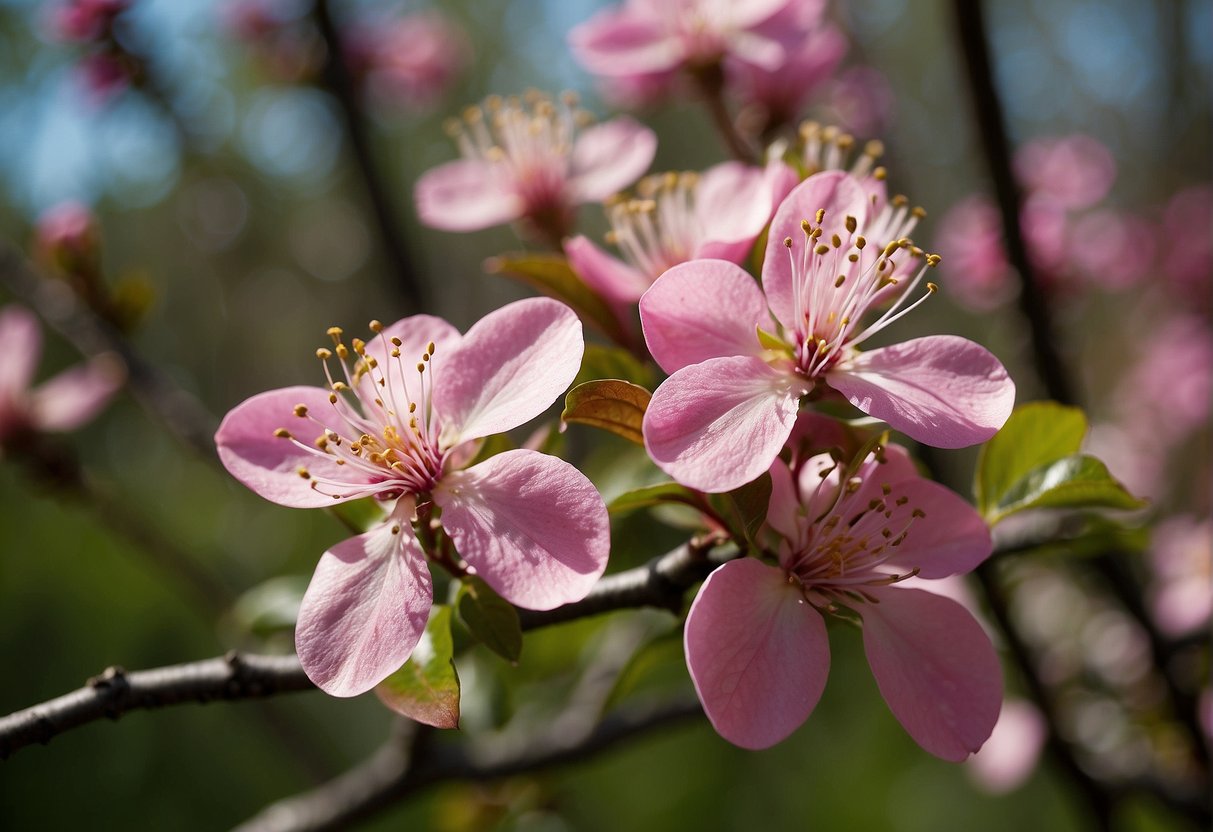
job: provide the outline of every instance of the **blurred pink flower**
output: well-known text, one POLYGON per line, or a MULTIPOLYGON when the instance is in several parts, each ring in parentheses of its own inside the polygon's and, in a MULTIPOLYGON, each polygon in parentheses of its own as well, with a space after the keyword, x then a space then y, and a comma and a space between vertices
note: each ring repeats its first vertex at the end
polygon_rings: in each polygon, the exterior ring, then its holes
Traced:
POLYGON ((335 348, 320 350, 329 386, 276 389, 247 399, 227 414, 216 435, 220 458, 231 474, 262 497, 289 507, 320 507, 369 496, 391 505, 387 519, 368 532, 335 545, 323 555, 304 598, 296 630, 296 646, 305 671, 318 686, 334 696, 354 696, 375 686, 407 660, 423 633, 432 601, 431 580, 413 523, 418 508, 432 504, 441 510, 441 525, 470 568, 510 602, 532 609, 549 609, 583 597, 604 570, 610 545, 606 508, 592 484, 570 464, 533 450, 505 451, 467 469, 483 437, 514 428, 542 413, 569 385, 579 368, 584 345, 579 321, 569 308, 546 298, 515 302, 486 316, 462 336, 443 319, 418 314, 386 328, 372 323, 378 335, 370 344, 355 338, 347 348, 339 328, 330 330, 335 348), (346 380, 333 380, 327 364, 335 353, 346 380))
POLYGON ((1159 627, 1165 634, 1176 637, 1207 629, 1213 609, 1213 520, 1188 516, 1175 516, 1163 521, 1154 530, 1150 561, 1155 578, 1152 594, 1152 608, 1159 627))
POLYGON ((760 26, 788 6, 798 4, 798 0, 626 0, 623 4, 605 9, 570 31, 569 42, 575 57, 589 73, 605 77, 635 79, 664 75, 683 69, 698 70, 716 65, 726 58, 775 69, 785 58, 784 48, 775 38, 758 32, 760 26))
POLYGON ((970 774, 981 788, 993 794, 1003 794, 1013 791, 1025 783, 1035 769, 1048 734, 1047 726, 1042 715, 1030 702, 1018 699, 1005 699, 997 722, 988 740, 967 762, 970 774))
POLYGON ((566 241, 564 248, 570 264, 580 277, 613 307, 621 320, 631 321, 633 311, 642 294, 668 268, 693 259, 716 258, 739 262, 747 255, 780 203, 798 181, 796 173, 782 162, 773 162, 764 168, 726 161, 702 173, 672 173, 649 176, 638 184, 636 197, 610 202, 605 209, 612 228, 607 238, 618 247, 623 260, 610 256, 581 234, 566 241))
POLYGON ((35 233, 35 244, 40 254, 45 260, 70 270, 73 265, 92 263, 97 256, 100 242, 96 218, 89 207, 77 201, 67 201, 54 206, 39 217, 35 233))
POLYGON ((870 66, 854 66, 843 71, 828 83, 823 95, 830 119, 852 133, 871 136, 883 133, 893 116, 896 100, 888 80, 880 71, 870 66))
POLYGON ((671 376, 655 391, 642 423, 646 447, 656 464, 681 483, 708 492, 724 492, 753 480, 769 467, 788 439, 804 396, 834 390, 860 410, 919 441, 939 447, 963 447, 985 441, 999 429, 1010 414, 1016 388, 999 361, 980 345, 956 336, 929 336, 861 353, 857 346, 922 303, 935 289, 932 283, 918 300, 905 305, 934 260, 907 240, 920 215, 901 200, 886 203, 854 178, 837 170, 813 175, 789 194, 777 211, 769 232, 760 288, 742 268, 724 260, 696 260, 670 268, 641 298, 640 309, 645 340, 656 362, 671 376), (874 322, 864 322, 867 311, 883 309, 874 322))
POLYGON ((130 0, 70 0, 54 8, 51 16, 51 29, 57 39, 68 42, 87 43, 99 40, 108 32, 115 18, 130 6, 130 0))
POLYGON ((1108 193, 1116 176, 1116 162, 1109 150, 1097 140, 1087 135, 1076 134, 1068 136, 1037 139, 1026 144, 1016 152, 1014 162, 1015 171, 1021 184, 1027 191, 1044 194, 1069 210, 1078 210, 1090 207, 1104 198, 1108 193))
POLYGON ((691 606, 683 637, 688 667, 706 713, 719 735, 742 748, 763 749, 783 740, 810 715, 823 691, 830 666, 824 613, 861 617, 865 652, 879 688, 895 717, 922 748, 941 758, 958 762, 979 749, 994 728, 1003 694, 999 661, 985 631, 959 603, 928 591, 896 586, 909 576, 930 580, 969 572, 991 554, 989 529, 977 512, 955 493, 918 476, 913 463, 903 449, 892 445, 847 470, 826 453, 811 458, 794 470, 778 459, 771 465, 772 489, 767 523, 778 536, 778 567, 748 557, 726 563, 708 577, 691 606))
POLYGON ((1118 400, 1123 406, 1122 421, 1158 439, 1162 445, 1171 446, 1184 440, 1192 432, 1209 423, 1213 383, 1213 337, 1205 320, 1197 315, 1179 314, 1155 326, 1136 364, 1118 386, 1118 400), (1143 419, 1142 407, 1152 415, 1143 419))
POLYGON ((1150 277, 1156 254, 1155 229, 1147 219, 1109 209, 1090 211, 1076 218, 1067 228, 1068 254, 1081 278, 1094 287, 1113 291, 1122 290, 1139 285, 1150 277))
POLYGON ((373 96, 385 101, 399 101, 411 107, 428 107, 449 90, 465 67, 470 51, 466 36, 454 22, 437 12, 424 12, 402 17, 379 26, 356 30, 346 35, 348 39, 362 42, 363 58, 356 74, 363 76, 373 96))
POLYGON ((524 100, 489 98, 483 108, 469 108, 462 123, 454 121, 449 128, 464 158, 432 169, 420 178, 414 192, 419 218, 429 226, 449 231, 472 231, 523 219, 552 242, 562 239, 571 227, 573 207, 581 203, 601 201, 631 184, 649 167, 657 148, 655 133, 626 116, 586 127, 588 115, 575 109, 576 101, 570 94, 557 103, 540 93, 529 93, 524 100))
POLYGON ((1213 186, 1205 183, 1187 188, 1172 197, 1165 208, 1162 233, 1163 276, 1185 293, 1187 299, 1207 314, 1210 306, 1210 282, 1213 277, 1213 235, 1209 232, 1213 224, 1213 186))
POLYGON ((30 387, 41 352, 41 334, 37 320, 31 312, 21 306, 10 305, 0 309, 0 412, 0 447, 21 442, 23 437, 41 432, 67 432, 77 428, 94 418, 113 396, 125 379, 119 359, 106 353, 63 372, 36 388, 30 387))
POLYGON ((983 311, 993 309, 1007 301, 1015 293, 1002 241, 1001 223, 998 209, 988 197, 975 193, 954 204, 941 219, 936 239, 947 273, 951 278, 945 286, 945 291, 967 307, 983 311))

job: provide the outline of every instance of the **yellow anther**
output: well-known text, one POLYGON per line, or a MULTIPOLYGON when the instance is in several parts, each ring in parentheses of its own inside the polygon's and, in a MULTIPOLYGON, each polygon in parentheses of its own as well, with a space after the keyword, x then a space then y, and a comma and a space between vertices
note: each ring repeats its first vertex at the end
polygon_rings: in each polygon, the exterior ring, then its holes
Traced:
POLYGON ((849 233, 854 233, 857 229, 857 221, 855 217, 848 215, 845 219, 845 227, 849 233))
POLYGON ((834 248, 840 248, 842 244, 841 237, 837 234, 833 234, 831 238, 831 243, 834 248))
POLYGON ((828 253, 830 249, 827 245, 821 244, 814 249, 816 254, 821 255, 828 253))
POLYGON ((335 347, 335 351, 340 360, 346 360, 349 356, 349 352, 346 346, 342 343, 337 343, 335 347))
POLYGON ((368 326, 371 331, 376 333, 380 333, 383 328, 383 324, 376 319, 370 321, 368 326))
POLYGON ((294 415, 301 418, 306 417, 308 413, 308 408, 303 404, 296 404, 293 409, 294 415))
POLYGON ((417 406, 415 402, 410 402, 409 405, 408 412, 411 414, 416 412, 417 406))
POLYGON ((427 354, 432 356, 435 352, 436 348, 436 344, 431 340, 427 345, 427 354))
POLYGON ((785 237, 783 242, 785 246, 790 249, 792 248, 793 242, 791 237, 785 237))
POLYGON ((327 451, 328 442, 327 438, 323 434, 315 439, 313 443, 315 447, 322 451, 327 451))
POLYGON ((416 366, 419 373, 424 373, 425 369, 425 365, 423 362, 419 362, 416 366))
POLYGON ((316 357, 323 361, 327 361, 328 359, 332 357, 332 352, 326 348, 320 348, 316 350, 316 357))
POLYGON ((396 347, 400 347, 402 344, 402 340, 398 337, 393 336, 389 341, 396 347))
POLYGON ((855 244, 857 248, 861 250, 865 248, 867 243, 866 238, 861 235, 856 238, 855 244))
POLYGON ((361 338, 353 338, 351 344, 356 354, 362 355, 365 350, 365 343, 361 338))
POLYGON ((890 201, 894 207, 902 207, 908 204, 908 199, 905 195, 899 194, 893 197, 890 201))
POLYGON ((346 391, 350 389, 348 385, 345 382, 337 381, 332 384, 332 390, 335 392, 341 392, 346 391))
POLYGON ((887 170, 884 166, 879 166, 873 170, 872 174, 875 179, 879 181, 884 181, 887 177, 887 170))
POLYGON ((912 209, 911 214, 916 218, 920 219, 924 218, 927 214, 924 208, 920 206, 916 206, 912 209))
POLYGON ((927 265, 932 267, 936 266, 940 263, 942 258, 937 254, 927 254, 926 259, 927 265))
POLYGON ((893 241, 887 244, 883 252, 884 257, 888 258, 898 250, 900 246, 899 241, 893 241))
POLYGON ((289 439, 293 438, 292 434, 284 428, 277 428, 273 433, 274 436, 278 438, 289 439))
POLYGON ((927 289, 929 293, 934 293, 938 291, 938 286, 931 282, 927 282, 927 289))
POLYGON ((835 288, 840 288, 844 284, 845 280, 845 275, 840 274, 836 279, 834 284, 835 288))
POLYGON ((336 404, 338 399, 336 393, 330 393, 329 400, 330 404, 336 404))
POLYGON ((819 226, 823 223, 825 215, 825 208, 817 209, 816 217, 816 221, 819 226))
POLYGON ((307 480, 311 478, 311 475, 305 467, 301 466, 297 468, 297 474, 303 479, 307 480))
POLYGON ((397 348, 393 348, 390 353, 391 358, 399 358, 402 352, 397 348))

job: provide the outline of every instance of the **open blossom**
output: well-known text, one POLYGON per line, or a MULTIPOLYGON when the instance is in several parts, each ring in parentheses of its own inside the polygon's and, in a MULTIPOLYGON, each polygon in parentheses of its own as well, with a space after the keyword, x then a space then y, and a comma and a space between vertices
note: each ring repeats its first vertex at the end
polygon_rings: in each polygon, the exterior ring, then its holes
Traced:
POLYGON ((827 171, 808 178, 782 203, 771 225, 760 288, 738 265, 721 260, 697 260, 671 268, 641 297, 640 310, 646 342, 653 357, 671 376, 655 391, 642 423, 646 446, 655 463, 681 483, 705 491, 728 491, 756 478, 768 468, 788 438, 804 397, 835 391, 860 410, 919 441, 942 448, 962 447, 988 440, 1009 417, 1016 388, 1001 363, 982 346, 955 336, 930 336, 860 353, 858 346, 921 303, 935 286, 907 306, 934 256, 925 255, 906 238, 919 216, 901 198, 887 202, 847 173, 827 171), (882 309, 874 322, 864 322, 867 311, 882 309))
POLYGON ((739 263, 746 255, 784 197, 797 182, 797 175, 786 165, 778 161, 761 168, 731 161, 717 165, 702 173, 665 173, 642 179, 633 198, 620 197, 607 204, 606 212, 612 228, 607 237, 619 250, 623 260, 610 256, 582 234, 567 240, 564 247, 571 266, 585 282, 614 307, 619 317, 631 320, 631 310, 651 284, 670 267, 693 259, 718 258, 739 263))
POLYGON ((961 761, 981 747, 995 726, 1002 698, 1001 667, 988 635, 965 608, 951 599, 921 589, 898 586, 907 577, 934 580, 971 571, 992 552, 989 531, 976 511, 956 494, 919 476, 905 451, 895 446, 873 452, 853 467, 842 466, 828 454, 816 455, 791 468, 780 459, 771 464, 772 488, 767 523, 778 538, 778 566, 749 557, 725 563, 707 578, 690 608, 683 637, 688 667, 707 716, 721 736, 739 746, 760 750, 783 740, 809 716, 824 690, 830 659, 824 614, 861 619, 865 652, 882 696, 899 722, 921 747, 944 760, 961 761))
POLYGON ((10 305, 0 309, 0 444, 0 448, 33 433, 71 431, 91 420, 109 401, 121 385, 124 375, 118 360, 110 355, 98 356, 79 366, 71 368, 35 388, 31 384, 41 351, 41 334, 36 317, 24 307, 10 305))
POLYGON ((553 241, 563 238, 572 226, 572 210, 577 204, 602 201, 633 183, 649 166, 656 151, 656 135, 630 118, 622 117, 587 127, 588 114, 576 108, 576 98, 567 94, 559 102, 533 92, 522 99, 490 97, 483 107, 468 108, 462 122, 453 121, 448 128, 464 157, 426 172, 416 184, 415 198, 420 219, 427 225, 447 231, 473 231, 522 219, 553 241))
POLYGON ((542 413, 569 384, 578 370, 584 346, 579 320, 566 306, 545 298, 515 302, 486 316, 463 335, 440 318, 417 314, 388 327, 372 322, 376 336, 368 343, 356 338, 347 346, 339 329, 330 329, 334 347, 319 350, 329 384, 325 387, 291 387, 257 394, 226 415, 215 437, 221 461, 236 478, 264 498, 289 507, 318 507, 368 496, 383 501, 389 515, 376 528, 331 547, 322 557, 303 600, 296 629, 296 647, 308 677, 331 695, 354 696, 372 688, 407 660, 422 635, 433 598, 422 538, 430 527, 414 530, 414 519, 439 510, 441 526, 468 567, 510 602, 532 609, 549 609, 584 597, 605 567, 609 546, 608 520, 603 500, 585 476, 561 459, 525 449, 503 452, 468 468, 482 437, 511 429, 542 413), (335 380, 328 366, 335 356, 345 376, 335 380))
POLYGON ((633 83, 650 78, 662 79, 681 69, 699 70, 715 65, 727 58, 772 69, 777 69, 785 56, 784 46, 774 37, 759 32, 759 27, 790 5, 801 5, 798 0, 627 0, 622 5, 607 8, 571 31, 569 40, 574 56, 590 73, 609 78, 633 79, 633 83))

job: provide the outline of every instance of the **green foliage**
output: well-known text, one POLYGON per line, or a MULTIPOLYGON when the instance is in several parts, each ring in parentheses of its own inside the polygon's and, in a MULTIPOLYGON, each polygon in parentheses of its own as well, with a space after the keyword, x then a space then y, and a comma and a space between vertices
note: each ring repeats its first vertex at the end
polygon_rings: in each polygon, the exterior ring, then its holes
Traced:
POLYGON ((521 655, 523 639, 517 610, 493 591, 483 580, 475 576, 463 576, 455 602, 455 607, 461 620, 473 636, 493 652, 510 662, 517 662, 521 655))
POLYGON ((614 341, 622 343, 628 340, 616 316, 603 300, 588 287, 576 274, 562 255, 518 253, 489 258, 484 264, 485 272, 508 276, 527 284, 544 294, 566 304, 574 310, 583 321, 596 327, 614 341))
POLYGON ((724 494, 710 495, 709 502, 715 507, 717 515, 723 519, 731 535, 739 545, 743 542, 753 545, 758 531, 765 522, 772 489, 772 481, 769 473, 765 473, 752 482, 724 494))
POLYGON ((561 415, 562 421, 591 425, 611 432, 643 446, 643 437, 641 429, 644 414, 652 394, 645 388, 627 381, 616 379, 603 379, 579 384, 567 393, 565 407, 561 415))
POLYGON ((1001 431, 983 447, 978 463, 974 487, 978 508, 992 525, 1017 512, 1034 508, 1101 508, 1136 509, 1146 504, 1132 495, 1110 475, 1105 465, 1094 457, 1078 453, 1087 429, 1086 418, 1081 409, 1047 401, 1030 403, 1017 408, 1001 431))
POLYGON ((630 490, 620 495, 609 503, 608 510, 615 514, 622 514, 642 508, 663 504, 683 504, 701 510, 705 508, 703 497, 697 492, 675 482, 671 481, 630 490))
POLYGON ((434 605, 424 633, 408 662, 374 688, 377 696, 389 708, 399 714, 419 722, 439 728, 459 728, 460 685, 453 659, 453 640, 451 632, 452 611, 449 605, 434 605))
POLYGON ((581 366, 572 386, 577 386, 584 382, 601 379, 622 379, 644 387, 651 387, 654 382, 654 373, 650 366, 641 362, 631 353, 625 349, 590 342, 586 344, 581 366))

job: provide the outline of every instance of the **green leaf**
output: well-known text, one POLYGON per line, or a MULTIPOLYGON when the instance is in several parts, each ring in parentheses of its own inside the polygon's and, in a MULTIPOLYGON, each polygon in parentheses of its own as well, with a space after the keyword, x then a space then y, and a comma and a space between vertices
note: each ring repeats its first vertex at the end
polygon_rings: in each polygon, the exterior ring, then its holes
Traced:
POLYGON ((792 346, 775 335, 770 333, 758 326, 756 329, 757 337, 760 344, 764 349, 779 352, 791 356, 793 352, 792 346))
POLYGON ((484 439, 474 457, 465 467, 471 467, 498 454, 516 448, 515 444, 506 433, 490 435, 484 439))
POLYGON ((1131 494, 1110 475, 1104 463, 1088 455, 1075 454, 1037 468, 1021 479, 986 513, 991 525, 1016 512, 1036 508, 1098 508, 1135 509, 1143 507, 1146 503, 1131 494))
POLYGON ((595 326, 611 339, 619 343, 626 343, 628 339, 614 313, 607 304, 584 283, 562 255, 518 253, 491 258, 484 263, 484 270, 490 274, 502 274, 524 282, 542 293, 565 303, 573 309, 583 321, 595 326))
POLYGON ((606 379, 582 383, 573 388, 566 396, 565 408, 561 416, 562 421, 586 424, 607 430, 643 446, 641 426, 651 395, 647 389, 623 380, 606 379))
POLYGON ((483 580, 475 576, 464 576, 455 603, 458 615, 473 636, 491 650, 512 663, 520 659, 523 642, 518 613, 515 607, 495 593, 483 580))
POLYGON ((988 515, 998 504, 1007 502, 1005 495, 1032 471, 1078 452, 1087 429, 1087 421, 1081 409, 1047 401, 1030 403, 1017 407, 1001 430, 984 445, 978 460, 974 489, 979 510, 988 515))
POLYGON ((579 372, 573 382, 574 386, 589 381, 601 379, 621 379, 646 387, 653 383, 653 372, 648 366, 641 362, 630 352, 622 348, 592 343, 587 343, 579 372))
POLYGON ((610 502, 608 509, 611 513, 622 514, 642 508, 662 504, 679 503, 703 510, 703 499, 700 494, 677 483, 670 481, 631 490, 620 495, 610 502))
POLYGON ((627 699, 647 694, 668 693, 670 688, 686 684, 686 676, 682 629, 676 628, 652 639, 637 650, 616 678, 614 685, 604 704, 604 713, 627 699))
POLYGON ((331 505, 327 510, 347 528, 355 534, 362 534, 382 521, 385 516, 382 502, 371 497, 331 505))
POLYGON ((459 728, 460 685, 453 659, 453 641, 451 633, 452 610, 448 605, 434 605, 431 610, 430 617, 422 637, 409 660, 375 688, 376 695, 390 710, 416 721, 439 728, 459 728))
POLYGON ((766 519, 772 488, 772 481, 769 473, 765 473, 759 478, 739 488, 721 495, 712 495, 711 501, 721 509, 719 513, 724 517, 735 540, 754 544, 756 535, 766 519))

